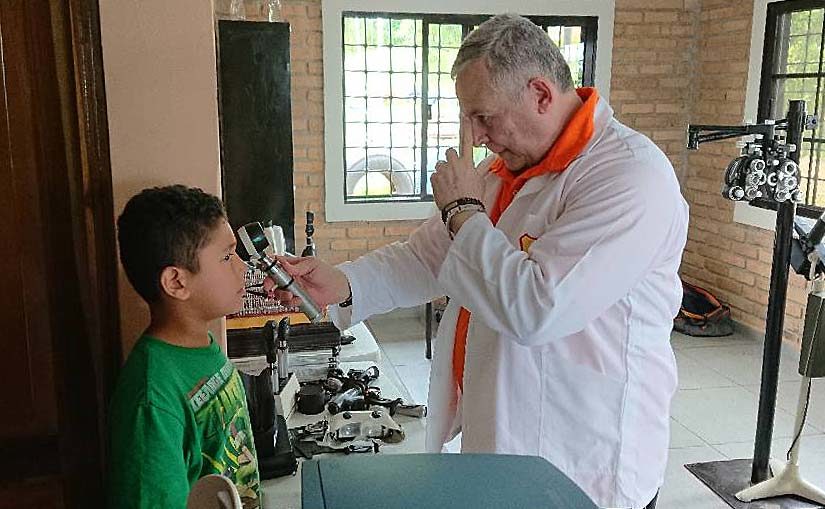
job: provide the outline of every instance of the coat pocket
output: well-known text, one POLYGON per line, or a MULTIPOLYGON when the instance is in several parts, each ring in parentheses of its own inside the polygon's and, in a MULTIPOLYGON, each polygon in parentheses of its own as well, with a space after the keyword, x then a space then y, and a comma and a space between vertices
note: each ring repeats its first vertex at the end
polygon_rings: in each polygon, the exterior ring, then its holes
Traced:
POLYGON ((556 355, 545 352, 545 365, 548 375, 543 379, 544 393, 542 404, 543 424, 542 449, 541 454, 568 473, 580 471, 591 472, 615 465, 620 451, 621 427, 622 414, 626 398, 625 383, 598 372, 589 367, 561 359, 556 355))

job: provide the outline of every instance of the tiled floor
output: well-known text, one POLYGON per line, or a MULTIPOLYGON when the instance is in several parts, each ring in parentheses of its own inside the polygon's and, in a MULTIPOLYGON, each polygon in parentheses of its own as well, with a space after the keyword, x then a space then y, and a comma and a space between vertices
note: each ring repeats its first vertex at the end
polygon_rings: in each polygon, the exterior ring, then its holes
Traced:
MULTIPOLYGON (((672 341, 679 368, 679 389, 672 404, 672 435, 666 479, 660 495, 658 509, 723 509, 728 507, 682 466, 687 463, 752 457, 761 368, 762 339, 748 330, 730 337, 701 339, 673 333, 672 341)), ((417 314, 407 310, 372 318, 369 323, 385 356, 394 366, 413 400, 426 403, 430 363, 424 357, 424 324, 417 314)), ((825 487, 825 380, 814 380, 800 457, 802 476, 820 487, 825 487)), ((796 371, 799 353, 795 348, 783 345, 772 454, 773 458, 783 458, 790 444, 800 381, 796 371)))

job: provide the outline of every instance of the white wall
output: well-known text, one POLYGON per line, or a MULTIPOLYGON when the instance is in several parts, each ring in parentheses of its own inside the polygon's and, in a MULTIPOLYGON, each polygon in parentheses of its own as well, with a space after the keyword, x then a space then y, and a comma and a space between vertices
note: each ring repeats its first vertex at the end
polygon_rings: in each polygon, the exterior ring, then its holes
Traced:
MULTIPOLYGON (((220 181, 215 38, 212 0, 100 0, 100 20, 108 114, 115 215, 119 215, 128 198, 145 187, 178 183, 199 187, 211 193, 220 195, 220 181)), ((130 286, 121 268, 119 281, 120 314, 125 355, 148 322, 148 308, 130 286)), ((220 322, 212 330, 223 333, 220 322)))

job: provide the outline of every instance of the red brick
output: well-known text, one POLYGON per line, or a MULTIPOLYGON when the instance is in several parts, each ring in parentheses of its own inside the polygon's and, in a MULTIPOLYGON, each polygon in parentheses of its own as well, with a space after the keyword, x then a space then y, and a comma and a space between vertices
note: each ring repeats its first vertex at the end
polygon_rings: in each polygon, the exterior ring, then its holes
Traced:
POLYGON ((649 11, 644 13, 644 19, 645 23, 666 23, 670 24, 678 22, 679 17, 677 11, 649 11))
POLYGON ((351 238, 358 239, 379 238, 383 237, 383 228, 380 226, 360 226, 356 227, 347 227, 347 236, 351 238))
POLYGON ((367 244, 366 239, 343 239, 341 240, 333 240, 331 243, 331 248, 335 251, 362 250, 367 248, 367 244))

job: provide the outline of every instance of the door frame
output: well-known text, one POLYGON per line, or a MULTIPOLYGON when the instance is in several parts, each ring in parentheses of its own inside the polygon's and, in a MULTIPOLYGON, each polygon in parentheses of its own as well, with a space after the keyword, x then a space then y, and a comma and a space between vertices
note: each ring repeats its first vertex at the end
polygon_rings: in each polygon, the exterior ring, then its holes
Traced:
POLYGON ((72 199, 73 205, 84 212, 81 225, 77 225, 76 251, 80 253, 80 264, 85 270, 88 284, 81 290, 87 299, 84 311, 89 329, 88 347, 95 373, 95 397, 97 404, 96 420, 99 433, 97 437, 101 475, 105 474, 108 405, 121 362, 120 317, 118 298, 118 272, 107 110, 98 0, 62 0, 67 21, 63 32, 71 35, 71 42, 66 49, 71 52, 73 67, 77 130, 73 140, 67 135, 67 143, 74 143, 79 148, 69 178, 75 193, 72 199))

